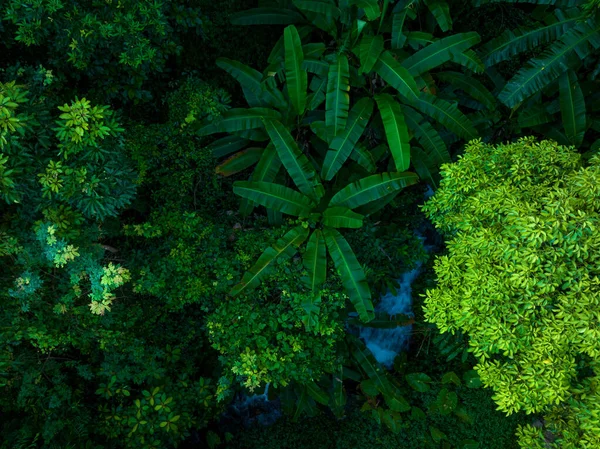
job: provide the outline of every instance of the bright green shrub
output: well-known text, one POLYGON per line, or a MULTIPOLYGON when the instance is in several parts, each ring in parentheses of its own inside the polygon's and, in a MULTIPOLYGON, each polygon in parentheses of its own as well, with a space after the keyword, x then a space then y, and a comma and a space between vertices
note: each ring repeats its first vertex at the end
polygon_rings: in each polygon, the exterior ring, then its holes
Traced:
MULTIPOLYGON (((600 390, 600 294, 598 290, 600 269, 598 225, 600 221, 598 201, 600 194, 600 157, 593 158, 588 167, 582 167, 579 155, 571 149, 546 141, 538 143, 532 138, 524 138, 513 144, 493 146, 472 140, 457 163, 444 166, 441 188, 422 209, 447 238, 448 254, 438 258, 435 265, 438 283, 436 288, 428 291, 425 302, 425 317, 445 332, 465 332, 469 337, 470 349, 479 360, 476 368, 484 385, 493 388, 499 409, 510 414, 522 410, 528 413, 544 412, 547 427, 558 438, 553 447, 570 448, 596 448, 600 443, 600 390)), ((526 429, 521 431, 523 447, 534 447, 530 435, 543 433, 526 429)))

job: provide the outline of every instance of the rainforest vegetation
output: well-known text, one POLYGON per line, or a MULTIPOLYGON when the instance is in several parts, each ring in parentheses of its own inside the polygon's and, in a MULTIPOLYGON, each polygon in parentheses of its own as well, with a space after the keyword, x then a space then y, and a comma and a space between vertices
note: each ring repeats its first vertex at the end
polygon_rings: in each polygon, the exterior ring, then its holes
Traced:
POLYGON ((0 449, 168 449, 175 448, 286 449, 372 448, 509 449, 599 449, 600 440, 600 1, 586 0, 2 0, 0 10, 0 449))

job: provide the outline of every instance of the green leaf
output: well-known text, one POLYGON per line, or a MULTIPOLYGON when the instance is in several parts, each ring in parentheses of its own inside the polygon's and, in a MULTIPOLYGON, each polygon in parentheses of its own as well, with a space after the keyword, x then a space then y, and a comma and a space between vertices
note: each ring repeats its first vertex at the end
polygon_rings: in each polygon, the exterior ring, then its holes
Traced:
POLYGON ((480 444, 476 441, 471 439, 465 439, 467 440, 462 440, 460 444, 459 449, 478 449, 480 444))
POLYGON ((233 155, 216 167, 216 173, 226 177, 244 170, 257 163, 260 159, 264 150, 263 148, 256 148, 248 148, 233 155))
POLYGON ((426 419, 426 415, 420 407, 413 406, 411 409, 411 419, 415 420, 416 421, 422 421, 426 419))
POLYGON ((402 10, 401 12, 394 12, 392 22, 392 26, 391 49, 401 49, 406 41, 406 36, 403 32, 403 27, 406 16, 406 10, 402 10))
POLYGON ((342 379, 343 379, 343 367, 341 366, 337 369, 336 369, 332 375, 332 410, 335 416, 339 418, 344 415, 344 409, 347 399, 342 379))
POLYGON ((461 384, 460 378, 457 376, 455 372, 451 371, 446 373, 445 373, 442 378, 442 383, 444 384, 453 383, 458 386, 462 385, 461 384))
POLYGON ((310 214, 314 205, 310 198, 294 190, 282 185, 268 182, 252 181, 236 181, 233 186, 233 190, 235 194, 271 209, 295 216, 308 217, 310 214))
POLYGON ((420 114, 408 106, 404 106, 403 110, 405 115, 405 119, 408 127, 414 134, 417 140, 423 147, 427 155, 435 165, 439 166, 444 163, 450 163, 451 159, 445 143, 442 139, 439 134, 427 120, 420 114))
POLYGON ((458 402, 458 398, 456 393, 444 388, 438 394, 436 403, 438 407, 439 412, 443 415, 448 415, 454 411, 457 406, 458 402))
POLYGON ((360 387, 361 389, 367 396, 374 397, 379 395, 379 390, 376 384, 375 380, 369 378, 364 380, 360 383, 360 387))
POLYGON ((368 21, 371 21, 377 19, 381 13, 378 2, 377 0, 348 0, 350 5, 354 4, 363 9, 364 10, 368 21))
POLYGON ((420 75, 449 61, 451 61, 453 56, 463 52, 480 42, 480 37, 478 33, 474 32, 460 33, 449 36, 439 40, 418 51, 403 61, 402 66, 406 68, 412 76, 420 75))
POLYGON ((475 370, 471 370, 466 372, 463 374, 463 379, 468 388, 478 388, 482 386, 482 383, 477 372, 475 370))
POLYGON ((296 28, 293 24, 284 29, 285 72, 289 97, 291 103, 299 115, 303 114, 306 106, 307 86, 307 72, 301 67, 304 60, 301 41, 296 28))
POLYGON ((308 393, 314 400, 324 405, 329 405, 329 398, 327 394, 314 382, 310 382, 305 385, 308 393))
POLYGON ((371 175, 348 185, 334 195, 330 202, 331 206, 344 206, 352 209, 382 198, 386 196, 418 182, 418 177, 413 173, 403 172, 405 173, 382 173, 371 175))
POLYGON ((346 126, 343 132, 334 137, 330 145, 331 150, 327 152, 322 168, 321 177, 326 180, 331 180, 343 165, 352 152, 365 129, 373 111, 373 101, 369 98, 365 98, 360 99, 354 106, 349 114, 346 126))
MULTIPOLYGON (((252 181, 263 182, 273 182, 275 179, 280 169, 281 165, 278 155, 272 143, 269 144, 262 153, 259 161, 252 174, 251 179, 252 181)), ((254 203, 243 197, 240 206, 240 213, 244 216, 248 216, 252 211, 254 207, 254 203)))
POLYGON ((293 138, 287 129, 279 121, 273 120, 265 120, 264 124, 269 135, 276 149, 280 159, 293 181, 301 192, 317 201, 324 195, 324 189, 320 182, 317 174, 313 166, 306 156, 301 152, 293 138))
POLYGON ((411 105, 421 112, 431 117, 456 135, 467 140, 471 140, 477 138, 477 132, 471 122, 463 113, 459 111, 456 105, 429 94, 422 93, 417 100, 411 105))
POLYGON ((414 374, 409 374, 405 376, 408 383, 413 389, 419 392, 426 392, 430 390, 430 386, 429 385, 433 380, 427 375, 423 373, 412 373, 414 374))
POLYGON ((332 22, 338 19, 340 15, 340 10, 333 4, 325 1, 311 0, 293 0, 293 4, 299 9, 304 11, 308 11, 316 13, 324 17, 328 22, 332 22))
POLYGON ((304 18, 299 14, 289 9, 277 8, 255 8, 234 14, 231 18, 231 23, 235 25, 258 25, 265 24, 286 25, 303 22, 304 18))
POLYGON ((250 141, 247 139, 232 135, 229 135, 213 142, 206 147, 207 150, 211 151, 215 159, 219 159, 230 154, 235 152, 245 147, 250 141))
POLYGON ((445 440, 447 440, 447 437, 445 433, 433 426, 429 426, 430 433, 432 437, 435 442, 439 442, 444 439, 445 440))
POLYGON ((435 76, 440 80, 448 83, 452 86, 460 89, 479 102, 489 110, 494 110, 496 106, 496 102, 494 97, 490 91, 480 82, 472 77, 463 74, 458 72, 450 71, 436 73, 435 76))
POLYGON ((323 232, 326 241, 326 245, 351 301, 362 320, 367 322, 374 318, 374 312, 373 305, 371 301, 371 293, 364 271, 347 241, 336 229, 327 228, 323 232))
POLYGON ((423 0, 429 10, 435 18, 440 28, 444 32, 449 31, 452 27, 452 19, 449 11, 449 7, 448 3, 444 0, 423 0))
POLYGON ((375 72, 385 81, 399 92, 404 97, 410 100, 416 100, 419 92, 416 82, 412 75, 401 64, 396 61, 391 53, 386 51, 380 55, 374 67, 375 72))
POLYGON ((227 58, 221 57, 216 60, 216 65, 220 68, 224 70, 236 79, 242 87, 245 87, 251 90, 256 94, 260 94, 262 90, 261 82, 262 80, 262 74, 259 72, 240 62, 227 58))
POLYGON ((311 73, 313 73, 321 77, 326 77, 329 71, 330 66, 327 62, 319 60, 306 58, 303 62, 302 67, 305 70, 311 73))
POLYGON ((335 63, 331 64, 329 70, 326 97, 326 117, 325 121, 327 128, 332 130, 332 135, 335 136, 342 132, 345 128, 349 109, 349 67, 347 57, 343 54, 339 54, 335 63))
POLYGON ((586 22, 580 22, 565 33, 560 40, 555 42, 538 57, 531 60, 508 82, 498 96, 499 100, 507 106, 513 108, 525 99, 546 87, 568 69, 578 66, 582 60, 591 53, 592 48, 597 49, 600 45, 600 19, 591 18, 586 22))
POLYGON ((296 248, 308 237, 308 231, 301 224, 288 232, 273 245, 265 250, 254 265, 245 273, 240 283, 233 287, 229 294, 234 297, 246 290, 252 289, 259 285, 261 277, 266 273, 270 266, 279 256, 284 255, 289 258, 296 252, 296 248))
POLYGON ((392 316, 385 312, 376 312, 373 320, 368 323, 363 323, 358 320, 359 319, 351 318, 346 319, 348 324, 370 328, 385 329, 393 329, 414 324, 414 319, 411 318, 405 315, 400 314, 392 316))
POLYGON ((358 143, 354 146, 353 150, 349 157, 356 162, 369 173, 373 173, 376 169, 376 167, 371 153, 367 150, 363 144, 358 143))
POLYGON ((361 343, 355 346, 356 347, 352 354, 358 365, 365 373, 369 379, 373 381, 378 391, 385 395, 391 394, 391 386, 386 376, 386 372, 378 362, 374 358, 370 351, 361 343))
POLYGON ((345 207, 334 206, 325 210, 323 214, 323 223, 324 225, 336 228, 360 228, 363 224, 363 216, 345 207))
POLYGON ((226 132, 230 133, 238 131, 252 130, 263 126, 262 119, 271 119, 280 120, 281 114, 274 110, 266 108, 258 108, 233 108, 223 114, 220 120, 209 124, 196 131, 199 136, 203 136, 220 132, 226 132))
POLYGON ((585 100, 575 72, 569 70, 560 76, 559 81, 559 95, 561 114, 566 136, 570 143, 577 147, 581 145, 586 129, 586 109, 585 100))
POLYGON ((480 50, 480 55, 487 68, 502 61, 507 60, 516 55, 523 52, 533 50, 543 45, 554 41, 559 38, 581 18, 574 17, 548 25, 532 29, 519 28, 512 30, 506 30, 501 35, 485 44, 480 50))
POLYGON ((310 237, 303 258, 303 264, 305 269, 307 270, 308 276, 305 280, 306 285, 314 295, 318 293, 320 286, 325 282, 326 278, 327 263, 326 254, 326 246, 324 238, 320 230, 315 230, 310 237))
POLYGON ((410 165, 410 148, 408 130, 399 104, 393 97, 388 94, 381 94, 374 96, 381 114, 386 136, 395 165, 398 172, 406 171, 410 165))
POLYGON ((484 64, 479 57, 474 51, 470 49, 465 51, 461 53, 457 53, 452 56, 452 62, 456 63, 476 73, 480 74, 484 72, 485 68, 484 64))
POLYGON ((440 176, 437 164, 435 164, 431 158, 421 149, 417 147, 411 147, 411 161, 416 172, 422 180, 429 184, 434 191, 439 187, 440 180, 440 176))
POLYGON ((364 35, 359 46, 359 56, 361 65, 358 73, 369 73, 373 68, 384 48, 383 39, 382 35, 371 36, 373 35, 364 35))

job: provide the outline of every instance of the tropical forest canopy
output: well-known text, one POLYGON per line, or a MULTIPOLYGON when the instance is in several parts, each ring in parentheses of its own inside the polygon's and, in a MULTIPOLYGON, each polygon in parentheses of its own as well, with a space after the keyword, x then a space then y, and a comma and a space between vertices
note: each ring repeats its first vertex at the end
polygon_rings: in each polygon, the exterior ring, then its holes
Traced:
POLYGON ((596 0, 47 0, 3 0, 0 11, 0 448, 168 449, 175 448, 285 448, 598 449, 600 445, 600 4, 596 0))

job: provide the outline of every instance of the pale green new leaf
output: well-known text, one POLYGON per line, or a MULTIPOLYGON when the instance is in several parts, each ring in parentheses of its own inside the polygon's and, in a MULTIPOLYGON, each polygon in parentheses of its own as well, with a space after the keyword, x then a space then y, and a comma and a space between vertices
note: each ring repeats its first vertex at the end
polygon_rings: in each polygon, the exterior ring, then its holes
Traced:
POLYGON ((233 188, 234 193, 242 197, 271 209, 294 216, 307 217, 311 212, 314 205, 313 201, 306 196, 290 188, 276 183, 256 181, 235 181, 233 188))
POLYGON ((313 166, 306 156, 301 152, 292 136, 282 123, 276 120, 265 120, 264 124, 268 134, 277 151, 279 158, 291 177, 293 181, 301 192, 317 201, 324 195, 324 189, 320 182, 317 174, 313 166))
POLYGON ((381 114, 386 136, 397 171, 401 172, 407 170, 410 164, 410 140, 407 127, 399 103, 392 97, 388 94, 380 94, 375 96, 376 101, 381 114))
POLYGON ((291 103, 299 115, 302 115, 305 109, 307 92, 307 73, 302 67, 304 58, 301 41, 296 28, 293 24, 284 29, 285 72, 289 97, 291 103))
POLYGON ((267 272, 271 265, 279 256, 284 255, 289 258, 296 252, 296 248, 305 241, 308 236, 308 231, 301 224, 288 232, 273 245, 265 250, 254 265, 243 275, 241 282, 234 286, 230 292, 230 296, 235 296, 247 290, 252 289, 259 285, 261 277, 267 272))
POLYGON ((339 54, 335 63, 331 64, 329 69, 326 96, 326 124, 327 128, 332 130, 333 137, 344 130, 348 116, 349 106, 349 67, 347 57, 343 54, 339 54))
POLYGON ((575 146, 581 146, 586 129, 586 107, 584 97, 576 75, 571 69, 560 76, 559 81, 559 95, 561 114, 566 136, 570 143, 575 146))
POLYGON ((379 57, 374 67, 375 72, 385 81, 399 92, 404 97, 410 100, 415 99, 419 93, 416 82, 412 75, 400 63, 396 61, 391 53, 385 50, 379 57))
POLYGON ((312 234, 307 243, 306 250, 303 256, 303 263, 304 267, 307 271, 308 275, 305 281, 306 286, 310 289, 313 294, 317 294, 321 285, 325 282, 327 269, 326 248, 325 240, 321 231, 317 229, 312 234))
POLYGON ((419 179, 417 175, 408 172, 398 173, 393 172, 389 173, 385 172, 368 176, 350 184, 335 194, 330 201, 330 206, 344 206, 352 209, 380 199, 386 196, 418 182, 419 179))
POLYGON ((460 33, 449 36, 439 40, 429 45, 415 53, 403 61, 402 66, 406 68, 412 76, 416 76, 422 74, 447 62, 452 60, 453 56, 463 52, 480 42, 480 37, 478 33, 474 32, 460 33))
POLYGON ((375 36, 369 35, 364 35, 359 46, 359 56, 361 65, 358 73, 369 73, 372 69, 384 48, 383 38, 380 34, 375 36))
POLYGON ((336 229, 326 228, 323 232, 326 241, 326 245, 351 301, 362 320, 367 322, 374 318, 374 309, 371 300, 371 294, 364 271, 347 241, 336 229))
POLYGON ((350 155, 365 129, 373 111, 373 101, 366 97, 359 100, 354 106, 350 112, 345 130, 332 139, 330 146, 331 150, 327 152, 322 168, 321 177, 326 180, 331 180, 339 170, 350 155))

